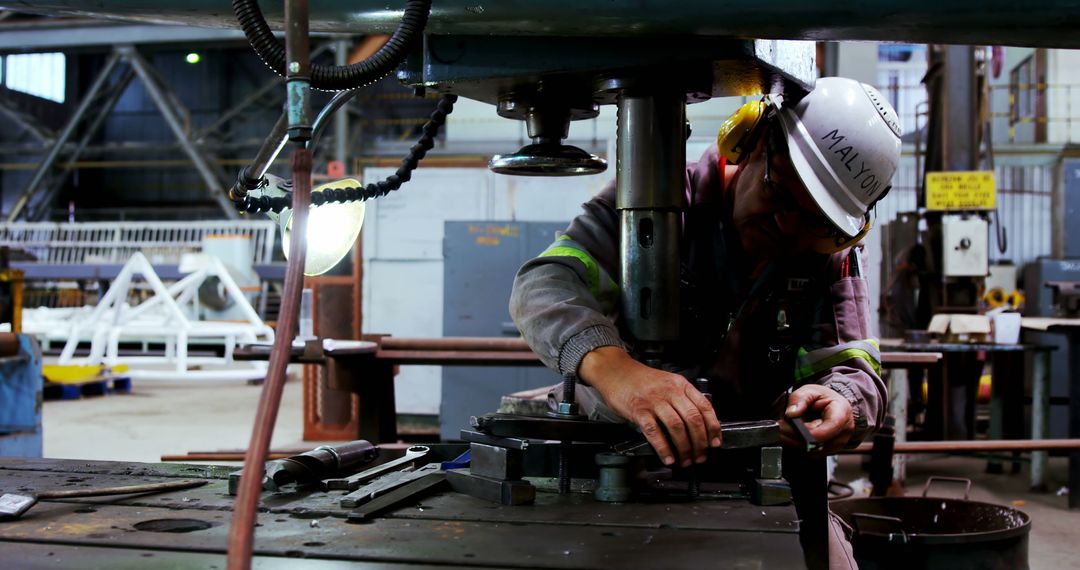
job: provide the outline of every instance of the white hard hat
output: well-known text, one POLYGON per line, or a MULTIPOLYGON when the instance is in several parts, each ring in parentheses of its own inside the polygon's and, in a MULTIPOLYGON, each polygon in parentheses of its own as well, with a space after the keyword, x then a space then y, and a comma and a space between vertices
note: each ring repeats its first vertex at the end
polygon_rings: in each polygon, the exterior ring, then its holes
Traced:
POLYGON ((791 160, 801 180, 820 209, 839 229, 850 237, 858 235, 866 223, 865 214, 888 189, 899 162, 901 147, 899 118, 895 110, 875 87, 850 79, 829 77, 818 79, 813 90, 791 107, 782 107, 779 115, 791 160))

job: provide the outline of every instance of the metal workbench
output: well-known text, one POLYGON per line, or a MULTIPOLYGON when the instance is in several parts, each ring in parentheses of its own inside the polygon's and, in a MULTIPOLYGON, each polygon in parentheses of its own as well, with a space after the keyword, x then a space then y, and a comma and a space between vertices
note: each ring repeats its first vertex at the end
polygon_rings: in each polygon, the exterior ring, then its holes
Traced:
MULTIPOLYGON (((725 568, 797 568, 803 565, 794 507, 757 507, 744 500, 699 500, 694 502, 606 504, 596 502, 588 495, 539 493, 535 506, 504 507, 448 491, 413 502, 368 524, 348 524, 337 500, 341 492, 271 493, 264 495, 256 539, 256 568, 324 568, 351 560, 356 568, 510 567, 515 568, 713 568, 721 559, 725 568)), ((205 478, 211 482, 197 489, 154 495, 56 500, 44 500, 18 520, 0 523, 0 550, 5 568, 222 568, 233 499, 226 492, 229 467, 71 460, 0 458, 0 492, 22 492, 166 481, 177 478, 205 478)))

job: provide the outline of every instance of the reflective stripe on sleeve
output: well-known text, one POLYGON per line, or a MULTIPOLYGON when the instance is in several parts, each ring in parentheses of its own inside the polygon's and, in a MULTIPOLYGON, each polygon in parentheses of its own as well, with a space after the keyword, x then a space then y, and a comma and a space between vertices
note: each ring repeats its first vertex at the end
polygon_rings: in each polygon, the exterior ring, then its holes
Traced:
POLYGON ((866 339, 808 351, 800 349, 796 364, 795 381, 802 381, 815 376, 849 360, 856 359, 864 359, 878 375, 881 371, 880 364, 881 357, 879 343, 874 339, 866 339))
POLYGON ((571 257, 580 261, 586 269, 586 281, 592 295, 606 308, 614 308, 618 300, 618 286, 596 261, 587 250, 575 242, 568 235, 560 235, 555 242, 537 257, 571 257))

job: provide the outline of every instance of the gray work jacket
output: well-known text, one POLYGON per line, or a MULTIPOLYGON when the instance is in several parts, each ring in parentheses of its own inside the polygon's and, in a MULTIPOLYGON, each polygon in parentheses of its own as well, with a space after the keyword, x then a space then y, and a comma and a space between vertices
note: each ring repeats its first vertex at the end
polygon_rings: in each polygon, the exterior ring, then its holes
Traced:
MULTIPOLYGON (((696 163, 687 166, 686 187, 690 206, 684 218, 682 316, 680 349, 664 367, 690 377, 709 377, 714 404, 721 420, 779 418, 789 389, 808 382, 820 383, 840 393, 851 403, 856 425, 852 446, 865 438, 883 420, 887 391, 880 377, 880 354, 877 341, 870 337, 866 277, 848 275, 856 255, 847 250, 831 256, 811 255, 771 262, 762 270, 741 265, 741 248, 726 221, 730 207, 723 198, 722 165, 714 145, 696 163), (847 273, 840 272, 845 259, 849 261, 847 273)), ((586 353, 603 346, 620 346, 634 353, 619 320, 617 275, 619 264, 619 215, 615 208, 615 189, 613 183, 583 206, 584 210, 543 254, 523 265, 516 276, 510 303, 510 313, 527 343, 546 365, 562 374, 575 373, 586 353)))

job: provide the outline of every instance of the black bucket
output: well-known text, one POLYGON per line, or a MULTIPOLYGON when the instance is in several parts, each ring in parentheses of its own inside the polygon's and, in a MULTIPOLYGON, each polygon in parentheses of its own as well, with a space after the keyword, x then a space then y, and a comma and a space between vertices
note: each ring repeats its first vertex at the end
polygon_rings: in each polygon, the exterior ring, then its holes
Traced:
POLYGON ((894 497, 850 499, 831 502, 830 509, 854 529, 852 540, 854 553, 861 570, 890 569, 979 569, 1028 570, 1028 537, 1031 526, 1030 517, 1017 509, 969 500, 967 490, 963 500, 926 497, 932 481, 963 481, 970 491, 971 480, 937 477, 930 477, 921 497, 894 497))

